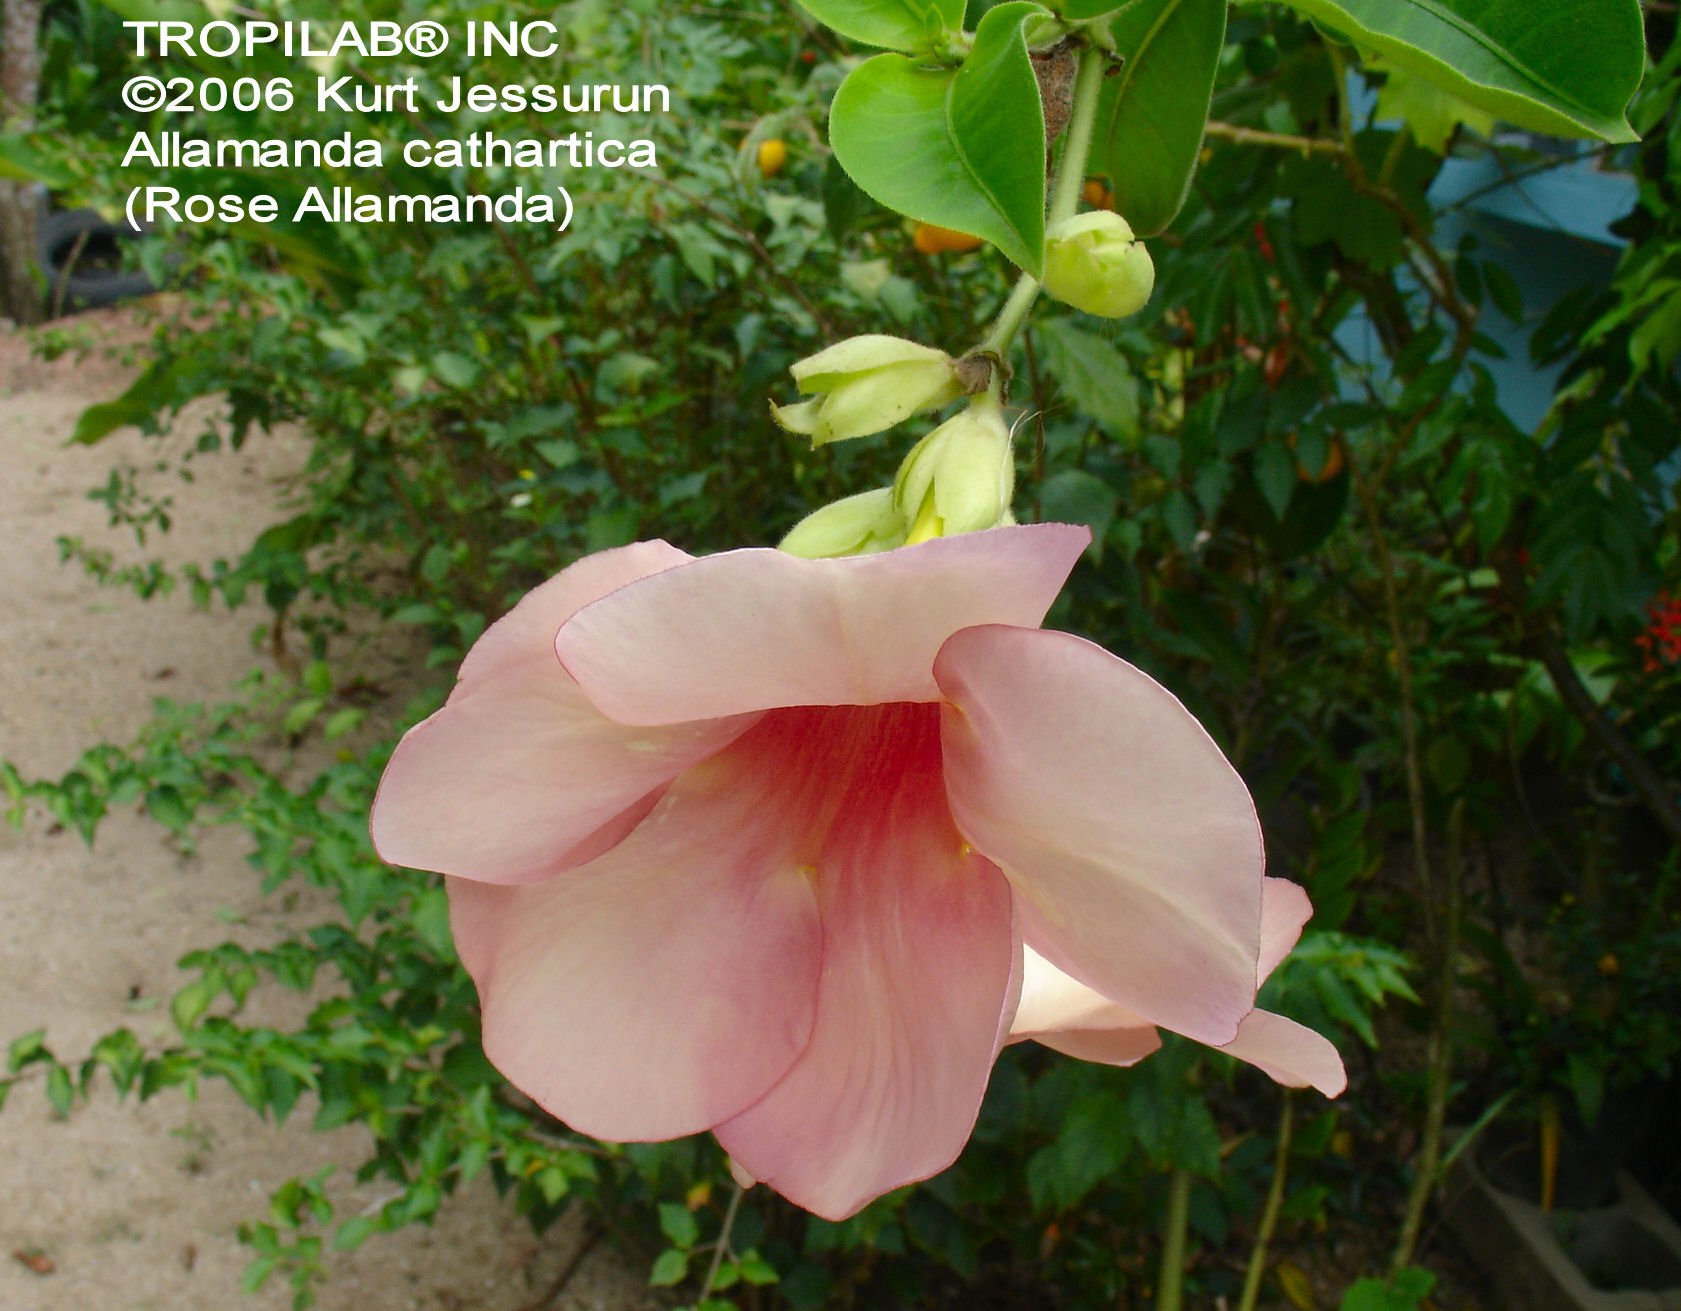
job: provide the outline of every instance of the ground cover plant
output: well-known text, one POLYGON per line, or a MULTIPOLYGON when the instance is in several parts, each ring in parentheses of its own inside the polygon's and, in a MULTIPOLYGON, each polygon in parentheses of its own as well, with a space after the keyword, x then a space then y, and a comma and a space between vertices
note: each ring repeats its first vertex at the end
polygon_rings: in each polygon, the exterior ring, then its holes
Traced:
MULTIPOLYGON (((186 226, 145 256, 170 285, 147 370, 126 394, 91 407, 77 437, 92 443, 126 422, 162 429, 196 396, 225 402, 179 474, 286 421, 303 424, 312 452, 296 505, 237 558, 172 571, 63 543, 66 558, 142 592, 187 586, 206 604, 250 604, 281 669, 231 706, 169 705, 138 743, 96 745, 60 780, 1 772, 10 795, 90 834, 110 807, 137 804, 179 835, 214 821, 242 826, 266 888, 301 879, 331 890, 342 913, 284 941, 195 952, 165 1050, 118 1030, 78 1057, 31 1033, 12 1043, 6 1088, 36 1079, 65 1114, 103 1078, 142 1096, 222 1077, 261 1114, 367 1124, 377 1144, 364 1169, 402 1189, 376 1216, 337 1216, 319 1178, 293 1182, 248 1227, 252 1283, 286 1277, 305 1305, 339 1249, 431 1216, 461 1181, 488 1170, 539 1228, 570 1206, 660 1232, 651 1278, 711 1306, 1048 1305, 1419 1305, 1441 1252, 1423 1240, 1450 1122, 1547 1136, 1619 1119, 1634 1160, 1676 1160, 1660 1108, 1675 1096, 1681 900, 1677 893, 1677 384, 1681 62, 1671 13, 1605 0, 1573 7, 1590 36, 1525 44, 1537 6, 1495 5, 1480 19, 1500 60, 1479 64, 1410 7, 1069 1, 950 13, 949 7, 575 2, 553 12, 564 39, 544 60, 453 56, 441 75, 669 86, 674 113, 592 120, 594 135, 654 140, 658 168, 593 171, 566 235, 522 226, 186 226), (441 881, 380 862, 366 820, 396 738, 382 692, 358 681, 354 641, 374 623, 410 631, 426 651, 401 728, 439 706, 462 654, 526 590, 586 553, 660 536, 696 553, 777 541, 814 506, 892 484, 903 442, 780 429, 765 408, 795 401, 788 369, 838 340, 879 332, 960 353, 990 344, 1011 382, 1016 517, 1085 525, 1092 540, 1048 624, 1094 638, 1170 686, 1215 737, 1258 801, 1273 873, 1304 885, 1316 915, 1261 1001, 1336 1040, 1354 1085, 1339 1102, 1274 1088, 1228 1058, 1176 1039, 1132 1069, 1070 1061, 1025 1043, 1003 1051, 969 1147, 951 1169, 832 1223, 735 1184, 709 1138, 619 1147, 575 1136, 502 1079, 481 1054, 478 1000, 453 951, 441 881), (1636 182, 1614 269, 1541 306, 1510 228, 1458 229, 1431 185, 1460 160, 1523 176, 1596 165, 1636 182), (1131 318, 1052 300, 1015 314, 1017 270, 1068 284, 1042 251, 1076 185, 1083 214, 1120 213, 1151 253, 1155 292, 1131 318), (1088 107, 1089 161, 1046 195, 1062 93, 1088 107), (259 986, 327 994, 295 1031, 248 1024, 240 1005, 259 986), (1495 373, 1514 350, 1555 369, 1537 418, 1520 422, 1495 373), (935 183, 950 156, 985 159, 981 183, 935 183), (962 77, 987 78, 989 114, 963 115, 962 77), (1083 100, 1080 61, 1115 70, 1083 100), (890 129, 879 107, 896 94, 912 109, 890 129)), ((125 71, 114 13, 93 6, 49 11, 40 128, 8 157, 84 199, 136 185, 98 111, 125 71)), ((183 132, 444 139, 461 133, 452 115, 323 116, 270 106, 189 117, 183 132)), ((143 539, 169 527, 168 480, 118 468, 98 494, 143 539)), ((412 191, 418 175, 342 168, 334 185, 412 191)), ((533 178, 470 168, 426 184, 467 191, 533 178)), ((247 195, 307 180, 252 172, 225 179, 247 195)), ((477 125, 510 135, 540 123, 499 107, 477 125)), ((147 165, 144 181, 196 189, 201 176, 147 165)), ((435 4, 412 13, 456 24, 469 10, 435 4)))

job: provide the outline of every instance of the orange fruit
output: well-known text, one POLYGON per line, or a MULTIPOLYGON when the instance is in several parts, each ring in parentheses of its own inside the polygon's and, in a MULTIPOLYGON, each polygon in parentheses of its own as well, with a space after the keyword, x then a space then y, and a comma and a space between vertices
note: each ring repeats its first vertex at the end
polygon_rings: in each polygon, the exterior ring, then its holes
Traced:
POLYGON ((786 164, 788 157, 788 150, 784 141, 773 138, 760 143, 757 154, 757 164, 762 176, 769 178, 779 174, 786 164))
POLYGON ((1093 177, 1086 180, 1082 189, 1082 197, 1089 208, 1113 211, 1115 206, 1115 194, 1101 178, 1093 177))
POLYGON ((919 222, 915 228, 913 240, 916 249, 923 254, 960 253, 978 249, 983 243, 982 239, 976 236, 931 224, 919 222))
MULTIPOLYGON (((1341 439, 1333 435, 1328 444, 1325 459, 1321 468, 1316 473, 1303 466, 1298 458, 1297 475, 1299 481, 1306 483, 1324 483, 1333 479, 1342 472, 1345 465, 1345 456, 1341 439)), ((1287 444, 1292 451, 1297 448, 1297 434, 1291 433, 1287 439, 1287 444)))

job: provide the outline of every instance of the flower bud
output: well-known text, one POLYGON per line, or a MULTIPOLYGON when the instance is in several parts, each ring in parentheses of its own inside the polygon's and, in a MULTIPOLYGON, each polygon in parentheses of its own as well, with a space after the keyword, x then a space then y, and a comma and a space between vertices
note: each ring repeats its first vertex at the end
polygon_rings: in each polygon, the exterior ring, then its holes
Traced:
POLYGON ((879 432, 918 412, 938 408, 962 394, 950 357, 942 351, 900 338, 869 333, 845 340, 794 364, 790 370, 801 392, 816 395, 819 399, 783 406, 772 405, 773 418, 785 429, 812 437, 814 446, 879 432))
POLYGON ((1014 488, 1014 465, 1011 436, 998 401, 989 394, 978 395, 963 412, 935 428, 915 446, 902 463, 893 488, 893 500, 902 518, 911 525, 909 540, 955 535, 995 527, 1007 518, 1014 488))
POLYGON ((894 506, 892 488, 880 488, 848 497, 823 507, 804 518, 787 534, 778 546, 782 551, 805 558, 823 558, 869 554, 894 548, 905 543, 907 522, 894 506))
POLYGON ((1129 224, 1119 215, 1105 210, 1074 215, 1053 225, 1046 233, 1043 286, 1050 295, 1081 310, 1103 317, 1124 317, 1135 313, 1147 303, 1154 285, 1154 266, 1148 251, 1135 238, 1129 224))

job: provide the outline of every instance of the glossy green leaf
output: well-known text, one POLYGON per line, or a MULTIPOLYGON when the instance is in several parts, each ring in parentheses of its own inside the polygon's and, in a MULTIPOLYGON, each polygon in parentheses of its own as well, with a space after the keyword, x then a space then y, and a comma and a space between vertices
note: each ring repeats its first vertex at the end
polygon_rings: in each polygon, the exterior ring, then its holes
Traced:
POLYGON ((829 135, 838 160, 860 188, 878 202, 911 218, 979 236, 993 243, 1016 264, 1037 276, 1042 256, 1045 188, 1042 113, 1037 85, 1021 30, 1024 21, 1047 11, 1029 0, 1012 0, 989 11, 979 25, 971 53, 959 70, 929 69, 899 54, 878 55, 853 71, 834 96, 829 135))
POLYGON ((1126 6, 1131 0, 1059 0, 1052 6, 1066 18, 1075 21, 1084 21, 1096 18, 1126 6))
POLYGON ((1403 67, 1516 126, 1549 133, 1624 142, 1637 139, 1624 116, 1644 69, 1644 32, 1638 0, 1285 0, 1291 7, 1403 67))
POLYGON ((966 0, 800 0, 801 6, 820 22, 842 35, 866 44, 905 51, 932 50, 942 37, 961 30, 966 0))
POLYGON ((1108 177, 1116 197, 1115 207, 1141 237, 1163 231, 1181 207, 1196 166, 1225 31, 1226 7, 1222 0, 1137 0, 1112 21, 1117 50, 1124 60, 1117 75, 1107 79, 1100 99, 1091 169, 1108 177))

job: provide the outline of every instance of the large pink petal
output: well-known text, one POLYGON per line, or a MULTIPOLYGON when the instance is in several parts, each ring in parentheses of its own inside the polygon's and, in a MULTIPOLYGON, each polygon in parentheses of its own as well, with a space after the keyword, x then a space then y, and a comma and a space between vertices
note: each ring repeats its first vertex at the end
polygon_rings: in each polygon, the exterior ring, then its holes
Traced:
POLYGON ((594 553, 577 561, 526 594, 508 613, 487 628, 465 657, 456 677, 462 683, 488 676, 508 664, 551 659, 554 638, 561 625, 579 609, 632 582, 692 561, 695 557, 658 539, 594 553))
POLYGON ((1261 942, 1257 969, 1259 982, 1264 982, 1293 949, 1312 914, 1312 906, 1304 888, 1287 880, 1270 877, 1264 880, 1262 895, 1261 922, 1261 942))
POLYGON ((458 682, 445 706, 406 734, 386 768, 371 812, 372 839, 384 860, 498 884, 528 883, 583 862, 611 846, 650 808, 660 789, 681 771, 736 738, 752 718, 634 730, 605 719, 595 710, 560 664, 552 645, 557 628, 576 609, 634 580, 690 559, 657 541, 587 557, 536 589, 482 635, 463 663, 458 682))
POLYGON ((1341 1059, 1334 1045, 1318 1033, 1284 1017, 1257 1009, 1244 1018, 1235 1040, 1218 1049, 1260 1069, 1278 1083, 1292 1087, 1313 1087, 1328 1097, 1335 1097, 1345 1090, 1347 1079, 1341 1059))
POLYGON ((1090 537, 1087 529, 1059 523, 1004 527, 861 557, 807 560, 774 550, 748 549, 707 557, 645 579, 584 608, 562 627, 556 644, 561 660, 603 714, 626 724, 665 724, 796 705, 857 705, 934 701, 939 694, 930 671, 940 645, 957 630, 982 622, 1037 626, 1090 537))
POLYGON ((1159 1050, 1161 1043, 1159 1032, 1153 1025, 1101 1029, 1079 1029, 1032 1035, 1034 1041, 1076 1059, 1118 1066, 1130 1066, 1159 1050))
POLYGON ((1117 1065, 1131 1065, 1161 1047, 1156 1027, 1063 973, 1031 947, 1025 947, 1022 993, 1009 1033, 1010 1043, 1031 1039, 1078 1059, 1117 1065))
POLYGON ((776 712, 766 718, 832 716, 831 724, 850 720, 847 755, 864 767, 838 767, 827 836, 815 860, 825 942, 817 1021, 807 1051, 764 1099, 715 1130, 740 1171, 766 1182, 803 1207, 833 1220, 846 1217, 889 1189, 935 1174, 955 1160, 975 1123, 1015 981, 1016 944, 1009 886, 991 863, 966 852, 946 810, 939 763, 938 715, 932 706, 891 706, 878 709, 776 712))
POLYGON ((1063 633, 991 626, 960 631, 945 643, 934 669, 943 693, 947 785, 957 826, 978 850, 1001 867, 1017 892, 1024 938, 1060 969, 1139 1016, 1212 1045, 1232 1040, 1257 991, 1263 856, 1258 822, 1245 785, 1195 719, 1159 683, 1095 645, 1063 633))
POLYGON ((645 821, 611 852, 561 878, 514 888, 451 880, 452 925, 461 958, 480 988, 485 1052, 512 1082, 559 1118, 583 1132, 611 1140, 660 1140, 703 1130, 740 1112, 766 1092, 805 1048, 811 1033, 823 947, 800 816, 784 806, 786 789, 750 755, 737 752, 697 766, 678 779, 645 821))
POLYGON ((1065 1030, 1150 1027, 1150 1022, 1130 1012, 1055 967, 1030 945, 1024 948, 1024 974, 1021 997, 1009 1031, 1013 1040, 1065 1030))

